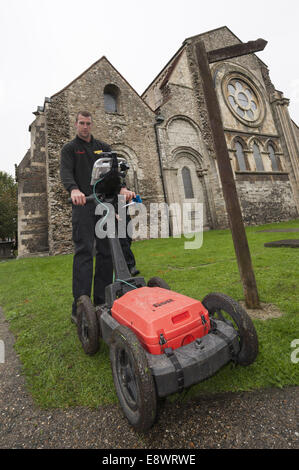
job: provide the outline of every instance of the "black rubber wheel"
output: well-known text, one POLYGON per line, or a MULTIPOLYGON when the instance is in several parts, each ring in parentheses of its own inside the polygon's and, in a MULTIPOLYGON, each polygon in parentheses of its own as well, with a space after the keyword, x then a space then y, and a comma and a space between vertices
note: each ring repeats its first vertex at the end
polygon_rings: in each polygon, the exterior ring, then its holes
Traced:
POLYGON ((133 331, 126 327, 121 325, 113 331, 111 339, 110 352, 110 356, 113 378, 118 398, 122 409, 129 422, 137 431, 144 432, 148 430, 153 424, 155 420, 157 411, 157 397, 154 379, 149 368, 145 351, 133 331))
POLYGON ((210 318, 223 321, 236 329, 238 333, 240 346, 240 350, 236 358, 236 362, 243 366, 251 365, 256 359, 258 352, 258 339, 256 331, 252 321, 247 312, 234 300, 225 294, 219 293, 210 293, 202 301, 202 303, 209 313, 210 318))
POLYGON ((95 354, 99 348, 99 331, 97 318, 96 314, 95 309, 90 299, 87 295, 83 295, 78 299, 77 306, 77 329, 78 335, 84 351, 86 354, 91 355, 95 354))
POLYGON ((170 290, 170 288, 166 281, 159 277, 153 277, 147 282, 147 286, 150 287, 158 287, 170 290))

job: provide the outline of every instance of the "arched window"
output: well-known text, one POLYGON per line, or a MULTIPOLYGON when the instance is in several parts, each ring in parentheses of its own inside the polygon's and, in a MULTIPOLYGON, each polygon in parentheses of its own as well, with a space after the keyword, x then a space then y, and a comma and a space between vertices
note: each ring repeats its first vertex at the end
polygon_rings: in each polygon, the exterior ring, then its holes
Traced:
POLYGON ((262 159, 258 145, 255 142, 253 145, 253 151, 256 167, 256 171, 264 171, 264 168, 262 159))
POLYGON ((243 147, 240 142, 236 141, 235 145, 236 151, 237 162, 238 166, 238 170, 242 171, 246 171, 247 170, 244 152, 243 149, 243 147))
POLYGON ((270 157, 272 167, 272 171, 279 171, 279 166, 277 160, 277 158, 275 154, 275 151, 272 145, 270 143, 268 146, 269 157, 270 157))
POLYGON ((118 112, 118 105, 119 89, 114 85, 107 85, 104 90, 104 103, 105 111, 114 113, 118 112))
POLYGON ((185 196, 186 199, 193 198, 194 198, 194 196, 192 184, 190 169, 186 166, 182 168, 182 176, 184 188, 185 196))

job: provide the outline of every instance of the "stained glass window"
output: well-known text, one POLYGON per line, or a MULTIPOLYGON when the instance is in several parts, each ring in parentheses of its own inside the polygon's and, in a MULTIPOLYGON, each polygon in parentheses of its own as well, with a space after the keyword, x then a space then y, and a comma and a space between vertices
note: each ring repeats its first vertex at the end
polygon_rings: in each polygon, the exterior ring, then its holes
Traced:
POLYGON ((279 169, 277 159, 273 146, 270 143, 268 146, 269 156, 271 160, 272 167, 272 171, 279 171, 279 169))
POLYGON ((254 121, 258 119, 259 115, 259 111, 258 100, 253 90, 249 89, 248 84, 240 80, 231 79, 227 86, 227 98, 229 103, 231 107, 239 116, 248 121, 254 121))
POLYGON ((264 171, 264 166, 262 160, 262 159, 258 145, 255 142, 253 145, 253 152, 256 166, 256 170, 259 171, 264 171))
POLYGON ((182 176, 184 188, 185 196, 186 199, 190 198, 194 198, 193 188, 192 184, 191 175, 190 171, 188 167, 183 167, 182 172, 182 176))
POLYGON ((245 171, 247 170, 246 166, 244 153, 242 145, 238 142, 236 142, 235 146, 236 150, 237 160, 240 172, 241 171, 245 171))

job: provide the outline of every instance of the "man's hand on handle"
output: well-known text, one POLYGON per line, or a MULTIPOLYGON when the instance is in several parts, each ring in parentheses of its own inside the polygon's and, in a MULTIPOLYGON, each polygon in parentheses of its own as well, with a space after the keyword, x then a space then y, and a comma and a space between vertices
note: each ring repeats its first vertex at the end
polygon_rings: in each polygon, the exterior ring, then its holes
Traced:
POLYGON ((86 198, 84 194, 78 189, 73 189, 71 192, 71 199, 73 204, 76 205, 85 205, 86 201, 86 198))
MULTIPOLYGON (((86 196, 78 189, 73 189, 71 192, 71 200, 74 205, 82 205, 82 206, 86 204, 86 196)), ((126 202, 130 202, 132 199, 136 197, 135 191, 131 191, 126 188, 121 188, 120 193, 122 195, 125 197, 126 202)))
POLYGON ((124 187, 122 189, 121 187, 120 194, 125 196, 126 202, 130 202, 132 199, 136 197, 136 196, 135 192, 131 191, 124 187))

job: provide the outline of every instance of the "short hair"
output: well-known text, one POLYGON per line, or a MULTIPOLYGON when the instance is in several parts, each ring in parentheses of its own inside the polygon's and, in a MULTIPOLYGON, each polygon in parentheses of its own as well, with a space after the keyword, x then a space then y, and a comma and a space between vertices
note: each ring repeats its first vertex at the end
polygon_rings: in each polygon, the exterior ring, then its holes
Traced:
POLYGON ((90 112, 86 111, 79 111, 76 116, 76 123, 78 120, 79 115, 82 115, 84 117, 90 117, 92 120, 92 116, 90 112))

